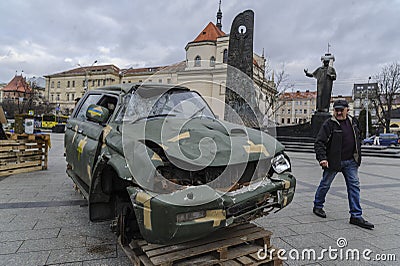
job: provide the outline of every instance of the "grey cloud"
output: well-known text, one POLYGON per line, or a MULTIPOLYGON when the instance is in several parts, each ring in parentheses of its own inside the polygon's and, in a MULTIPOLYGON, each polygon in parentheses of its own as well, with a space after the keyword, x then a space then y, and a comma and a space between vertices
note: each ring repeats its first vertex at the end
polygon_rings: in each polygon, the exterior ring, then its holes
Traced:
MULTIPOLYGON (((165 65, 179 62, 185 59, 184 46, 196 37, 209 21, 215 22, 218 0, 188 1, 184 0, 166 1, 124 0, 120 1, 94 0, 85 1, 71 0, 39 0, 33 1, 16 0, 12 1, 0 1, 0 8, 3 12, 0 33, 0 81, 7 82, 12 79, 15 71, 23 69, 26 75, 37 76, 50 74, 68 69, 79 63, 89 65, 96 59, 101 63, 114 63, 120 67, 165 65)), ((284 62, 291 82, 296 84, 298 89, 315 89, 315 81, 304 76, 303 68, 313 70, 321 64, 318 58, 326 52, 328 42, 332 45, 331 50, 336 56, 335 67, 339 76, 334 88, 334 93, 351 94, 352 83, 361 81, 378 72, 383 64, 399 60, 400 19, 398 15, 400 8, 400 2, 396 0, 377 1, 373 0, 347 0, 259 1, 222 0, 223 30, 228 33, 235 14, 251 8, 255 13, 255 38, 254 50, 260 54, 265 47, 265 55, 269 58, 273 68, 278 69, 284 62)))

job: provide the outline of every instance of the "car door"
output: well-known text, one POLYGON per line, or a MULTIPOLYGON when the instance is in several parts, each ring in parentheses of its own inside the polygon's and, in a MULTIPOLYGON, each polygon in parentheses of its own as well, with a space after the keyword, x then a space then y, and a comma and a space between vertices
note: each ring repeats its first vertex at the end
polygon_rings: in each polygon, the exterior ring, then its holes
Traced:
POLYGON ((87 120, 86 115, 86 111, 90 104, 96 104, 101 98, 103 94, 88 94, 79 105, 77 109, 67 123, 65 137, 66 160, 70 167, 73 174, 81 179, 87 187, 85 188, 88 189, 90 182, 90 171, 88 171, 94 156, 93 152, 98 143, 99 138, 102 131, 101 129, 101 125, 97 125, 87 120))
POLYGON ((73 118, 69 120, 66 133, 65 142, 67 161, 72 167, 73 174, 77 175, 86 185, 87 192, 90 186, 91 175, 101 149, 102 142, 101 138, 103 133, 104 125, 88 120, 86 116, 86 111, 91 104, 101 105, 109 110, 109 119, 110 119, 118 102, 118 98, 114 95, 94 93, 89 93, 84 99, 78 108, 77 112, 73 114, 73 118))

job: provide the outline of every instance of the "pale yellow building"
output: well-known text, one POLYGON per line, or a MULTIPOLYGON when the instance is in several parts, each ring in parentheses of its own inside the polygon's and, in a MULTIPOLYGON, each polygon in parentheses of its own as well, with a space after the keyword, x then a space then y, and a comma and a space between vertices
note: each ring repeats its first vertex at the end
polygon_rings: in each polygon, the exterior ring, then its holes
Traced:
POLYGON ((316 105, 316 101, 317 91, 312 91, 307 90, 303 92, 300 91, 284 93, 280 95, 278 102, 278 108, 276 114, 276 121, 278 125, 287 125, 300 124, 304 123, 311 122, 311 117, 315 111, 316 105))
MULTIPOLYGON (((82 96, 86 89, 90 90, 107 85, 122 83, 139 83, 143 82, 150 83, 177 84, 185 86, 200 93, 206 100, 213 110, 220 118, 224 118, 225 89, 227 73, 227 63, 229 40, 229 36, 211 21, 195 39, 186 45, 186 59, 181 62, 167 66, 121 69, 114 65, 109 65, 85 67, 81 67, 63 72, 45 76, 46 80, 46 91, 49 101, 59 106, 62 112, 70 114, 74 107, 75 99, 82 96)), ((253 78, 255 85, 258 106, 262 113, 272 112, 273 108, 268 108, 268 105, 276 95, 275 82, 265 79, 265 58, 254 53, 253 60, 253 78)))

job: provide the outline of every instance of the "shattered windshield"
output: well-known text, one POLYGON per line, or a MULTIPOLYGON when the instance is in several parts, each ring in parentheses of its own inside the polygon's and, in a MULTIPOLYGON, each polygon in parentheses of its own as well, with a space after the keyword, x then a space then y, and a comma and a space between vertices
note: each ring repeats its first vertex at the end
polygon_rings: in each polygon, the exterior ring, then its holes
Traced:
POLYGON ((158 117, 169 116, 181 118, 207 117, 216 118, 205 101, 199 94, 189 91, 170 91, 166 93, 152 97, 143 97, 136 93, 131 94, 126 104, 122 115, 124 115, 123 122, 129 122, 133 123, 140 120, 158 117))

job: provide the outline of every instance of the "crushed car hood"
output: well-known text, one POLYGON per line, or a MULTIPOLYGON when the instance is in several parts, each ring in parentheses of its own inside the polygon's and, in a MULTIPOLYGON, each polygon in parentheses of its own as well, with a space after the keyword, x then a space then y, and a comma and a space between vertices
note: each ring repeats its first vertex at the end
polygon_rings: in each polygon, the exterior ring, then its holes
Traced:
POLYGON ((200 166, 221 166, 231 164, 238 164, 250 161, 260 160, 272 157, 278 152, 282 151, 284 147, 275 139, 269 135, 261 131, 230 123, 223 121, 207 118, 182 119, 171 117, 164 117, 162 118, 150 119, 146 121, 141 121, 131 124, 125 124, 123 128, 124 148, 141 143, 154 151, 153 147, 160 147, 165 155, 170 159, 173 159, 193 165, 200 166))

